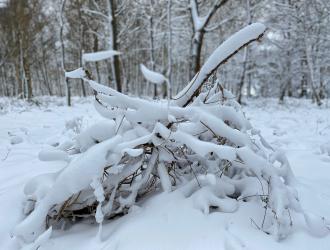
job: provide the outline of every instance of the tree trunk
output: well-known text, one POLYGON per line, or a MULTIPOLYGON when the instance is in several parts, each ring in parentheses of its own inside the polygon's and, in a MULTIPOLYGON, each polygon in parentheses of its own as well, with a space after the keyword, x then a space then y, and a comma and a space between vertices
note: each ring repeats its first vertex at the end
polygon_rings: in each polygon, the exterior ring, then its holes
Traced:
POLYGON ((322 102, 319 96, 319 94, 316 89, 315 84, 315 80, 314 69, 312 59, 310 53, 310 52, 307 45, 306 39, 305 37, 305 42, 306 56, 306 60, 309 71, 310 79, 310 83, 312 91, 313 99, 314 97, 316 101, 318 106, 321 106, 322 104, 322 102))
MULTIPOLYGON (((246 74, 247 64, 249 53, 248 49, 246 46, 244 49, 243 66, 241 77, 238 90, 238 96, 237 100, 241 105, 241 101, 243 93, 243 87, 245 82, 245 78, 246 74)), ((250 4, 250 0, 246 0, 246 7, 247 21, 247 25, 250 25, 251 23, 251 15, 250 4)))
MULTIPOLYGON (((78 12, 79 24, 79 34, 80 38, 79 45, 79 66, 82 67, 83 65, 82 58, 84 47, 84 27, 81 15, 81 10, 82 6, 79 6, 78 12)), ((84 83, 84 82, 81 78, 80 83, 83 97, 86 97, 86 91, 84 83)), ((98 70, 98 66, 96 62, 96 66, 98 70)), ((100 82, 99 78, 98 81, 99 82, 100 82)))
POLYGON ((203 41, 204 36, 205 32, 204 30, 199 30, 201 31, 197 31, 194 35, 192 43, 192 57, 191 62, 192 60, 191 68, 190 79, 192 79, 197 73, 200 69, 201 65, 201 53, 203 41))
POLYGON ((43 79, 43 83, 47 90, 49 95, 52 95, 52 93, 49 82, 48 78, 47 69, 45 65, 45 61, 43 59, 43 62, 39 63, 39 65, 41 73, 43 79))
POLYGON ((248 52, 248 48, 246 47, 244 48, 244 52, 243 67, 241 77, 238 89, 237 99, 238 103, 242 104, 241 103, 243 92, 243 88, 245 80, 247 64, 248 52))
MULTIPOLYGON (((97 35, 94 34, 93 36, 94 38, 93 51, 98 51, 99 49, 98 43, 98 39, 97 35)), ((96 70, 96 74, 97 80, 99 82, 101 82, 101 80, 99 68, 99 63, 97 60, 95 63, 96 70)))
MULTIPOLYGON (((172 17, 171 13, 172 7, 172 0, 166 0, 168 1, 167 10, 168 32, 168 40, 167 49, 168 63, 168 67, 166 75, 171 85, 172 83, 172 17)), ((164 86, 163 98, 165 98, 167 94, 167 85, 164 84, 163 86, 164 86)), ((168 98, 172 98, 171 96, 168 98)))
POLYGON ((71 88, 70 83, 68 78, 65 79, 66 83, 66 89, 67 105, 70 106, 71 106, 71 88))
MULTIPOLYGON (((117 39, 117 18, 115 14, 116 8, 117 10, 117 5, 116 0, 108 0, 109 19, 110 23, 109 22, 110 28, 109 26, 110 32, 111 48, 109 49, 117 50, 120 48, 119 47, 117 39)), ((111 65, 113 76, 114 81, 117 89, 117 91, 122 92, 122 88, 120 72, 120 62, 118 56, 119 55, 115 55, 111 61, 111 65)))
MULTIPOLYGON (((61 23, 60 30, 60 34, 61 50, 62 56, 61 65, 63 74, 62 78, 64 75, 66 70, 65 69, 65 52, 63 36, 64 22, 63 18, 63 14, 66 2, 66 0, 64 0, 62 1, 60 19, 61 23)), ((70 106, 71 106, 71 91, 70 84, 68 78, 65 78, 66 85, 66 89, 67 105, 70 106)))
POLYGON ((18 85, 18 89, 17 94, 19 97, 19 98, 23 98, 23 82, 20 76, 20 66, 18 62, 16 62, 15 65, 15 72, 16 80, 18 85))
POLYGON ((307 64, 305 56, 301 59, 301 63, 300 65, 302 74, 300 82, 300 91, 299 98, 306 97, 307 95, 307 84, 308 86, 307 79, 307 75, 305 71, 307 67, 307 64))
POLYGON ((31 76, 30 67, 28 59, 28 57, 24 57, 26 58, 23 58, 23 67, 25 75, 26 82, 27 98, 28 100, 32 100, 31 99, 33 95, 32 90, 32 81, 31 76))
MULTIPOLYGON (((155 71, 154 51, 154 46, 153 31, 154 27, 153 26, 153 21, 152 12, 150 17, 149 15, 149 35, 150 55, 150 59, 151 67, 152 71, 155 71)), ((155 84, 153 84, 153 94, 154 98, 158 95, 157 90, 157 85, 155 84)), ((152 4, 150 0, 150 9, 152 8, 152 4)))

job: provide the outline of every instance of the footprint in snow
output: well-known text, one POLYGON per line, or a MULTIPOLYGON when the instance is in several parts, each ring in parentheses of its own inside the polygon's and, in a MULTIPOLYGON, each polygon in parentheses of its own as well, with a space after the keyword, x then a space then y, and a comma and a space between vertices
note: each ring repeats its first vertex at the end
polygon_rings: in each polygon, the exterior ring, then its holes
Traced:
POLYGON ((13 145, 18 144, 23 142, 23 138, 19 136, 12 136, 10 139, 10 143, 13 145))
POLYGON ((283 135, 287 134, 286 131, 274 130, 273 133, 273 135, 279 136, 283 136, 283 135))

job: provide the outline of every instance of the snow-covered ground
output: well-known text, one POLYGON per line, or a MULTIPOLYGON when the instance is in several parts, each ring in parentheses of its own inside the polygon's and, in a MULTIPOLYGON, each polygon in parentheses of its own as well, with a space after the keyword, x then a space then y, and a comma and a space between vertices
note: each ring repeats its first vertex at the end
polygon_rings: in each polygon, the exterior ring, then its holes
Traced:
MULTIPOLYGON (((258 229, 265 211, 252 203, 241 203, 238 211, 234 213, 224 213, 213 211, 207 215, 194 208, 191 199, 185 197, 179 192, 158 193, 142 204, 137 205, 124 217, 103 223, 102 241, 97 237, 98 225, 85 222, 76 225, 64 231, 54 230, 51 238, 41 246, 39 250, 68 250, 101 249, 108 250, 139 249, 144 250, 153 249, 211 249, 238 250, 243 249, 258 250, 273 249, 330 250, 330 235, 323 237, 313 236, 300 219, 294 221, 293 233, 286 239, 278 243, 273 236, 264 233, 258 229)), ((38 156, 39 151, 48 145, 63 138, 73 136, 76 130, 85 128, 101 118, 94 109, 90 99, 75 99, 73 107, 69 108, 64 105, 64 99, 48 98, 48 104, 44 104, 47 98, 41 98, 42 104, 28 106, 21 101, 0 98, 0 249, 9 250, 20 249, 20 243, 11 237, 11 232, 15 225, 23 218, 22 210, 24 198, 23 191, 24 184, 32 177, 45 172, 55 171, 63 167, 64 163, 39 161, 38 156)), ((260 129, 264 137, 273 147, 283 149, 286 153, 298 181, 297 188, 303 207, 308 212, 330 219, 330 156, 325 152, 327 147, 330 151, 330 107, 319 108, 305 100, 288 99, 284 105, 279 105, 275 99, 249 100, 243 109, 255 128, 260 129)))

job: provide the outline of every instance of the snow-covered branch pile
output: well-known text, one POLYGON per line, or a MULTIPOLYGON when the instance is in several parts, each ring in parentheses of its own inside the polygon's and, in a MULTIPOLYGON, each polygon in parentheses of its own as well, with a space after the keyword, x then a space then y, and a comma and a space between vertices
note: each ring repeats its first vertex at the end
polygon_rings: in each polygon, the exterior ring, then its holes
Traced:
POLYGON ((85 78, 96 93, 95 107, 98 112, 106 118, 103 122, 97 123, 77 136, 74 141, 64 143, 50 151, 40 153, 40 158, 44 160, 60 160, 69 162, 62 171, 37 176, 27 184, 24 191, 28 199, 25 212, 28 216, 15 228, 15 235, 27 241, 32 241, 50 226, 65 221, 74 221, 80 218, 95 216, 95 221, 101 225, 104 220, 119 215, 126 214, 131 207, 150 193, 162 189, 165 193, 179 189, 187 197, 193 198, 195 207, 205 213, 215 207, 224 212, 234 212, 241 202, 259 201, 266 211, 270 211, 260 227, 264 231, 275 235, 279 240, 289 234, 294 213, 302 213, 310 225, 325 228, 321 221, 316 221, 302 211, 294 185, 295 180, 285 155, 272 149, 261 136, 259 132, 251 127, 231 93, 225 90, 217 80, 213 85, 204 78, 226 58, 249 41, 260 36, 266 29, 258 23, 242 31, 247 36, 239 36, 241 40, 234 40, 233 47, 225 46, 225 52, 218 49, 216 53, 223 56, 211 56, 202 71, 195 79, 203 88, 192 83, 184 90, 185 97, 176 101, 171 100, 170 105, 165 101, 152 101, 129 96, 85 78), (201 92, 192 100, 198 88, 201 92))

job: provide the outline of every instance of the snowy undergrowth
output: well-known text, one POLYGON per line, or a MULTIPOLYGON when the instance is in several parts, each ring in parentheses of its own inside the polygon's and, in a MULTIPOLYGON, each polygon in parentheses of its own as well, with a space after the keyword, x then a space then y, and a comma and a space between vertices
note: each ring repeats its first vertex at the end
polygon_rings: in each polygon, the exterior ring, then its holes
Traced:
POLYGON ((254 225, 266 233, 274 234, 278 240, 285 238, 292 229, 296 217, 302 214, 311 233, 321 237, 328 233, 326 226, 327 221, 321 217, 304 211, 299 202, 298 194, 295 188, 295 180, 285 155, 280 151, 274 151, 257 130, 253 129, 240 111, 239 105, 233 100, 233 96, 216 83, 213 87, 199 95, 193 103, 184 108, 171 105, 169 110, 163 102, 148 101, 126 96, 94 82, 90 85, 99 93, 95 102, 96 109, 109 120, 95 125, 84 131, 71 141, 66 141, 51 150, 41 152, 39 158, 43 160, 58 160, 68 162, 67 167, 57 173, 52 173, 36 177, 27 184, 24 191, 28 198, 24 211, 29 216, 15 228, 15 234, 27 241, 36 239, 49 226, 75 220, 81 217, 95 216, 96 222, 102 225, 104 218, 110 218, 119 214, 126 214, 136 202, 150 192, 157 191, 160 186, 165 193, 175 190, 191 201, 191 205, 207 215, 213 208, 223 212, 236 212, 240 202, 258 202, 260 207, 264 207, 264 217, 260 225, 254 225), (170 122, 167 117, 172 117, 170 122))
MULTIPOLYGON (((25 112, 29 112, 31 111, 36 109, 34 108, 39 108, 45 111, 47 108, 51 108, 65 106, 66 104, 66 100, 64 97, 52 96, 37 96, 39 97, 34 97, 29 101, 19 98, 10 98, 4 97, 0 98, 0 115, 7 114, 5 113, 12 112, 19 112, 17 113, 25 112)), ((77 104, 77 103, 80 104, 88 102, 88 98, 73 97, 73 102, 77 104)))
MULTIPOLYGON (((327 250, 330 243, 330 236, 320 238, 312 236, 306 229, 304 219, 298 216, 293 225, 294 234, 278 244, 272 237, 259 230, 254 224, 261 225, 264 209, 256 202, 240 202, 239 209, 234 213, 220 213, 215 209, 211 209, 210 214, 205 214, 195 208, 187 198, 179 192, 158 194, 133 207, 125 217, 105 222, 103 227, 102 242, 94 239, 99 227, 86 221, 65 230, 53 230, 53 235, 41 249, 53 250, 58 249, 82 250, 87 249, 199 249, 246 249, 261 250, 265 249, 288 250, 296 249, 307 250, 313 249, 327 250)), ((55 172, 64 167, 65 163, 39 161, 37 155, 40 150, 48 146, 46 142, 53 142, 68 137, 63 133, 66 124, 72 120, 72 116, 83 117, 83 127, 87 128, 96 121, 102 119, 94 110, 89 99, 69 108, 55 105, 58 101, 48 103, 48 108, 33 106, 29 112, 19 112, 13 111, 0 116, 0 155, 1 159, 0 166, 0 212, 7 215, 1 217, 0 234, 1 249, 8 250, 20 249, 17 241, 9 237, 13 228, 22 218, 22 204, 25 199, 22 189, 25 183, 34 176, 51 171, 55 172), (12 145, 8 133, 21 133, 22 130, 28 131, 27 135, 22 131, 23 143, 12 145)), ((330 121, 329 108, 318 108, 308 100, 288 99, 284 105, 278 105, 277 99, 263 99, 259 100, 247 100, 247 106, 243 106, 243 110, 255 128, 261 129, 263 135, 273 147, 285 150, 297 180, 296 188, 299 193, 300 201, 307 212, 330 218, 330 157, 321 152, 320 146, 327 143, 330 133, 330 121)))

